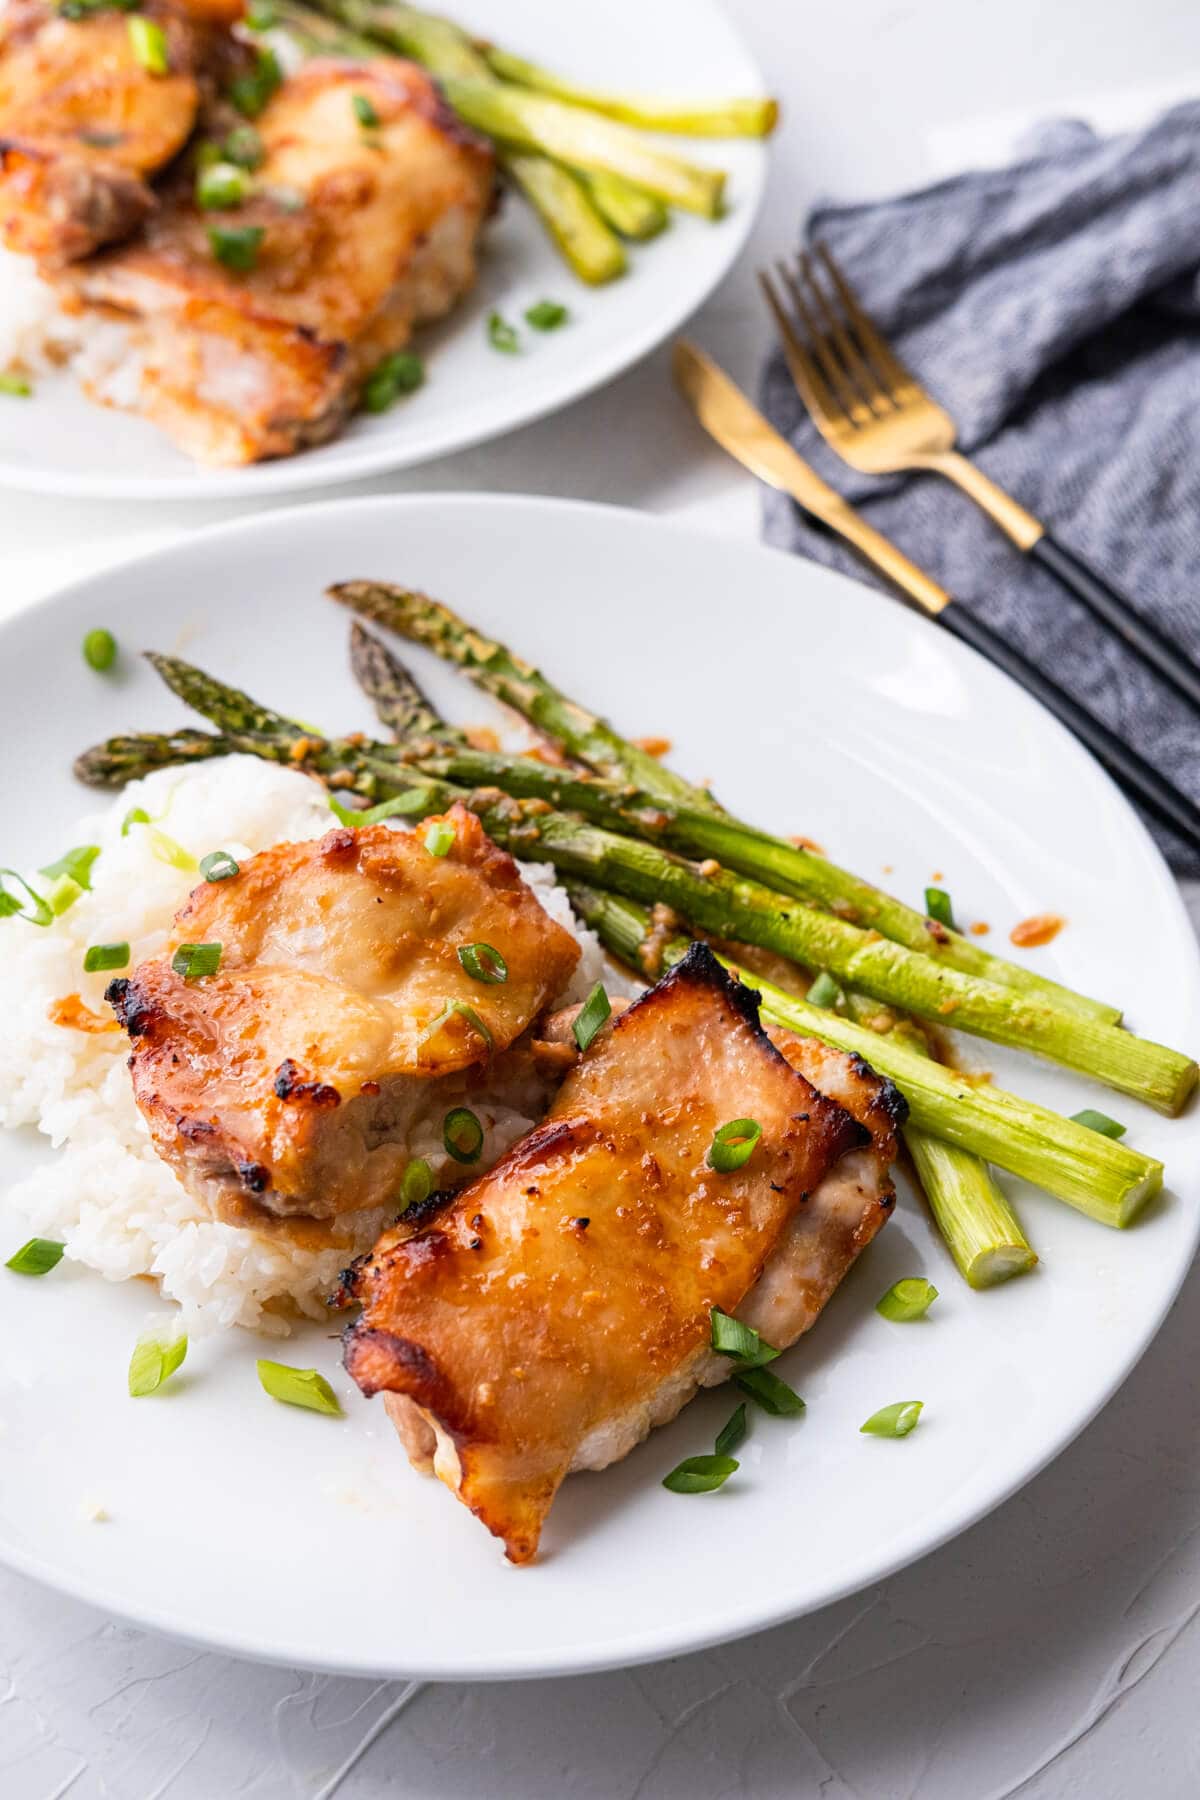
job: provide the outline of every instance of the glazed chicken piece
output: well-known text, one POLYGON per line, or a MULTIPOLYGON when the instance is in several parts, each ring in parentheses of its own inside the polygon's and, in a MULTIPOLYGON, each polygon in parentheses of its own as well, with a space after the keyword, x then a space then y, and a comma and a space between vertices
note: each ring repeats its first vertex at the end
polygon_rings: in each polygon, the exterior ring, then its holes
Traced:
POLYGON ((130 14, 106 9, 73 20, 42 0, 10 0, 0 17, 0 235, 8 248, 37 258, 45 268, 61 266, 134 233, 157 204, 148 181, 180 152, 194 129, 203 98, 212 90, 219 67, 238 55, 224 28, 241 14, 241 0, 150 0, 138 10, 165 32, 169 71, 158 76, 140 64, 130 32, 130 14))
POLYGON ((290 453, 333 436, 357 403, 364 377, 387 355, 406 344, 416 326, 443 315, 474 282, 476 238, 492 201, 494 169, 491 148, 462 128, 425 72, 396 58, 364 62, 314 60, 285 82, 257 121, 265 152, 250 200, 232 212, 200 211, 193 200, 191 175, 178 181, 137 242, 72 268, 60 284, 70 296, 128 318, 140 376, 131 402, 124 370, 95 396, 136 406, 203 463, 236 464, 290 453), (246 271, 228 268, 215 258, 212 230, 261 233, 246 271))
POLYGON ((381 1392, 415 1467, 436 1473, 522 1563, 532 1558, 558 1486, 571 1470, 600 1469, 623 1456, 704 1386, 727 1379, 733 1365, 709 1347, 714 1306, 760 1328, 777 1348, 789 1344, 811 1325, 850 1264, 888 1216, 894 1198, 888 1174, 904 1101, 862 1064, 826 1051, 809 1059, 838 1086, 839 1100, 820 1092, 775 1049, 759 1025, 755 994, 730 980, 707 947, 696 944, 678 967, 599 1036, 565 1082, 548 1116, 484 1176, 452 1196, 433 1196, 417 1217, 407 1213, 344 1277, 346 1300, 360 1300, 364 1312, 346 1333, 345 1366, 367 1396, 381 1392), (706 1162, 717 1128, 742 1116, 758 1121, 763 1135, 742 1169, 718 1174, 706 1162))
MULTIPOLYGON (((408 1157, 405 1140, 414 1117, 440 1101, 442 1081, 485 1071, 565 987, 579 957, 577 942, 545 913, 510 858, 487 838, 474 815, 456 805, 445 819, 454 839, 445 856, 426 849, 427 824, 414 834, 379 826, 332 830, 320 841, 276 846, 249 859, 234 878, 199 886, 179 915, 168 953, 109 985, 108 996, 131 1039, 133 1089, 160 1155, 213 1213, 237 1223, 265 1224, 271 1218, 323 1220, 394 1201, 408 1157), (188 980, 172 969, 172 951, 181 943, 219 943, 220 969, 209 977, 188 980), (481 981, 470 973, 457 952, 481 944, 499 953, 508 971, 504 980, 481 981)), ((446 1110, 462 1099, 461 1079, 445 1102, 446 1110)))

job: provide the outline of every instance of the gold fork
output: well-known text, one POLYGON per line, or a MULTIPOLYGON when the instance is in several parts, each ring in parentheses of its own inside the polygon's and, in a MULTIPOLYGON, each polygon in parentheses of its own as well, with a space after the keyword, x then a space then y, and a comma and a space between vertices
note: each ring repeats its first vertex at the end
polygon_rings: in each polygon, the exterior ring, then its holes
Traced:
POLYGON ((1054 577, 1196 707, 1200 709, 1200 669, 1077 554, 1053 537, 1043 523, 956 449, 957 429, 949 413, 929 394, 886 342, 826 246, 817 244, 815 257, 801 251, 793 264, 778 261, 776 278, 761 270, 758 278, 777 326, 789 372, 812 421, 831 448, 854 468, 874 476, 913 470, 941 473, 975 501, 1023 553, 1054 577))

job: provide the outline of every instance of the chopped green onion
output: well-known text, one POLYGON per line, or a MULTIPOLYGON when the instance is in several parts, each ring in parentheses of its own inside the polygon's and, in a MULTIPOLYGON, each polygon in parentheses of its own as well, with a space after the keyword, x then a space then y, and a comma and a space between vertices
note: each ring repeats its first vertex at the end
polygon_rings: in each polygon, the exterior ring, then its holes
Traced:
POLYGON ((577 1045, 581 1052, 586 1052, 599 1031, 611 1016, 611 1004, 602 983, 597 982, 591 991, 575 1019, 572 1028, 577 1045))
POLYGON ((1071 1116, 1073 1122, 1111 1139, 1119 1139, 1125 1135, 1128 1127, 1096 1109, 1086 1108, 1071 1116))
POLYGON ((928 917, 950 930, 955 930, 951 899, 946 891, 936 887, 926 887, 925 892, 925 910, 928 917))
POLYGON ((759 1366, 735 1374, 734 1380, 740 1390, 750 1395, 771 1416, 797 1416, 806 1410, 804 1401, 790 1386, 771 1370, 759 1366))
POLYGON ((30 1276, 41 1276, 53 1269, 61 1260, 65 1250, 63 1243, 36 1237, 31 1239, 7 1260, 5 1267, 15 1272, 30 1276))
POLYGON ((126 942, 91 945, 86 949, 82 967, 86 973, 102 972, 120 969, 128 966, 130 959, 130 944, 126 942))
POLYGON ((147 820, 148 841, 151 851, 157 860, 184 873, 195 873, 199 866, 195 858, 178 842, 147 820))
POLYGON ((508 977, 507 963, 501 953, 488 943, 476 942, 458 947, 457 954, 461 965, 472 978, 487 985, 505 984, 508 977))
POLYGON ((474 1112, 465 1107, 457 1107, 448 1112, 443 1122, 443 1144, 448 1154, 460 1163, 467 1164, 477 1161, 482 1150, 484 1135, 483 1127, 474 1112))
POLYGON ((0 394, 15 397, 30 397, 33 392, 32 385, 26 377, 11 371, 0 373, 0 394))
POLYGON ((352 106, 356 119, 365 130, 375 130, 380 127, 381 121, 377 110, 367 95, 355 92, 352 96, 352 106))
POLYGON ((247 118, 257 118, 282 82, 282 71, 277 57, 269 46, 257 46, 257 57, 255 70, 235 78, 228 90, 228 96, 234 106, 247 118))
POLYGON ((547 300, 543 300, 528 308, 523 315, 530 326, 539 331, 548 331, 556 329, 566 322, 569 316, 567 307, 561 303, 547 300))
POLYGON ((883 1317, 894 1322, 908 1322, 922 1318, 937 1297, 938 1291, 931 1283, 922 1278, 905 1278, 896 1282, 877 1302, 875 1310, 883 1317))
POLYGON ((367 412, 377 414, 388 410, 402 394, 413 393, 423 384, 425 374, 423 361, 411 352, 395 352, 382 359, 367 377, 362 393, 362 407, 367 412))
POLYGON ((96 672, 105 672, 113 666, 117 656, 117 645, 115 637, 109 630, 102 628, 94 628, 85 634, 82 644, 82 651, 85 662, 96 672))
POLYGON ((441 1011, 421 1033, 418 1042, 423 1044, 436 1037, 453 1016, 461 1016, 472 1030, 484 1041, 490 1051, 494 1046, 494 1038, 489 1028, 472 1007, 461 1001, 450 1001, 445 1004, 441 1011))
POLYGON ((255 268, 265 232, 262 226, 251 225, 238 227, 209 226, 207 234, 214 258, 224 266, 238 273, 248 273, 255 268))
POLYGON ((131 1397, 140 1397, 156 1392, 182 1364, 187 1354, 188 1340, 186 1335, 180 1334, 165 1342, 152 1336, 139 1339, 132 1354, 128 1371, 128 1390, 131 1397))
POLYGON ((265 158, 265 148, 260 133, 252 125, 244 124, 232 128, 213 161, 222 159, 241 168, 252 172, 258 168, 265 158))
POLYGON ((157 76, 165 76, 169 71, 169 61, 166 35, 161 25, 145 16, 136 15, 127 19, 127 27, 136 61, 148 72, 157 76))
POLYGON ((740 1463, 726 1455, 701 1455, 685 1459, 663 1479, 662 1485, 672 1492, 686 1494, 713 1492, 720 1488, 728 1478, 738 1470, 740 1463))
POLYGON ((54 915, 46 900, 31 887, 17 871, 10 869, 0 869, 0 917, 19 916, 40 927, 50 927, 54 915), (24 903, 7 890, 7 882, 10 879, 18 883, 25 891, 27 899, 24 903))
POLYGON ((895 1438, 906 1436, 916 1427, 924 1404, 918 1401, 893 1403, 874 1413, 860 1428, 860 1433, 895 1438))
POLYGON ((268 1395, 283 1403, 337 1416, 341 1415, 342 1409, 336 1395, 327 1380, 316 1369, 301 1369, 267 1360, 257 1360, 257 1368, 260 1384, 268 1395))
POLYGON ((172 957, 171 968, 186 980, 193 980, 213 975, 219 967, 222 951, 222 944, 215 942, 201 943, 187 943, 180 945, 172 957))
POLYGON ((95 845, 85 845, 70 849, 54 862, 41 868, 40 873, 52 879, 67 876, 85 890, 91 890, 90 872, 100 853, 100 847, 95 845))
POLYGON ((120 828, 122 837, 127 836, 131 828, 137 824, 147 824, 151 823, 151 817, 145 809, 136 807, 129 810, 124 817, 120 828))
POLYGON ((437 859, 446 857, 456 841, 455 827, 443 819, 433 821, 424 834, 423 841, 426 850, 437 859))
POLYGON ((46 900, 54 917, 62 916, 81 898, 84 891, 83 887, 69 876, 63 874, 55 880, 47 891, 46 900))
POLYGON ((750 1159, 762 1135, 762 1129, 756 1120, 744 1118, 727 1122, 716 1131, 707 1156, 708 1165, 718 1173, 731 1173, 743 1167, 750 1159))
POLYGON ((219 883, 237 876, 240 872, 240 864, 227 852, 220 850, 208 854, 200 860, 199 871, 207 883, 219 883))
POLYGON ((425 1159, 419 1158, 410 1161, 405 1168, 400 1187, 400 1204, 403 1211, 414 1205, 419 1205, 425 1201, 433 1190, 433 1177, 431 1167, 425 1159))
POLYGON ((493 348, 507 354, 517 353, 519 349, 519 337, 515 327, 505 320, 498 311, 492 311, 487 318, 487 338, 493 348))
POLYGON ((431 789, 418 789, 364 810, 345 808, 331 792, 329 798, 330 807, 341 824, 353 829, 376 825, 393 816, 405 816, 428 811, 432 798, 431 789))
POLYGON ((714 1307, 710 1315, 711 1348, 716 1352, 734 1359, 745 1367, 756 1367, 773 1360, 780 1354, 779 1350, 765 1342, 754 1328, 714 1307))
POLYGON ((196 204, 203 210, 226 210, 240 207, 252 192, 251 178, 245 169, 230 162, 218 161, 198 170, 195 186, 196 204))
POLYGON ((805 998, 809 1004, 826 1009, 833 1009, 844 997, 838 984, 828 972, 819 973, 808 989, 805 998))
POLYGON ((714 1449, 716 1456, 727 1456, 740 1446, 747 1434, 747 1410, 744 1402, 739 1404, 715 1440, 714 1449))

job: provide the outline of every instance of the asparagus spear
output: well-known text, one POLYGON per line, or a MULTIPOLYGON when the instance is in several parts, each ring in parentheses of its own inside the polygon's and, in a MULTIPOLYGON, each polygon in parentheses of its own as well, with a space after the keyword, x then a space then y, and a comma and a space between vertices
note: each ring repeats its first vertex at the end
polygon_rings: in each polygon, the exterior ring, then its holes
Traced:
POLYGON ((750 97, 708 103, 619 94, 586 87, 487 43, 480 47, 493 73, 502 79, 641 128, 697 136, 725 137, 770 135, 779 115, 776 101, 763 97, 750 97))
POLYGON ((501 147, 497 152, 502 168, 528 199, 574 272, 589 285, 601 285, 620 276, 627 267, 626 255, 619 240, 572 172, 540 155, 501 147))
MULTIPOLYGON (((495 840, 529 860, 549 862, 565 873, 651 904, 665 902, 708 932, 769 948, 813 970, 829 970, 842 981, 902 1010, 1034 1053, 1076 1069, 1171 1114, 1177 1113, 1197 1083, 1197 1068, 1191 1058, 1100 1022, 1072 1018, 1002 987, 964 975, 829 914, 777 894, 712 862, 697 864, 645 842, 633 840, 548 809, 544 802, 515 800, 492 789, 472 791, 349 746, 344 763, 394 793, 423 789, 440 806, 460 800, 472 808, 495 840)), ((151 660, 168 685, 227 732, 244 729, 248 717, 279 722, 269 755, 303 759, 311 734, 179 660, 155 655, 151 660)))
POLYGON ((391 653, 384 644, 355 621, 350 634, 350 657, 352 673, 371 701, 381 721, 401 744, 413 739, 465 746, 463 734, 446 723, 430 703, 412 675, 391 653))
MULTIPOLYGON (((337 584, 328 591, 335 599, 458 667, 477 685, 521 714, 606 778, 633 785, 638 791, 627 804, 645 815, 639 831, 658 831, 663 841, 700 856, 711 856, 777 889, 836 908, 842 915, 964 973, 997 983, 1081 1017, 1118 1022, 1121 1009, 1078 995, 1030 969, 998 957, 824 858, 720 813, 705 790, 695 788, 551 685, 545 676, 497 642, 472 629, 450 609, 420 593, 382 582, 354 581, 337 584), (690 815, 676 826, 669 815, 656 827, 646 796, 667 816, 678 807, 719 815, 705 829, 690 815)), ((478 772, 457 779, 523 783, 525 792, 551 796, 531 785, 540 778, 517 771, 484 773, 478 772)), ((582 797, 561 802, 589 811, 582 797)))
MULTIPOLYGON (((1027 1180, 1103 1224, 1120 1227, 1129 1225, 1162 1184, 1162 1163, 1093 1132, 1026 1099, 987 1084, 975 1084, 888 1035, 882 1036, 833 1012, 814 1007, 723 957, 732 972, 761 993, 764 1013, 779 1024, 862 1057, 881 1074, 895 1081, 909 1103, 911 1123, 922 1131, 1027 1180)), ((658 963, 670 965, 686 951, 687 940, 676 936, 656 947, 651 918, 644 908, 574 880, 565 883, 577 911, 611 952, 647 979, 655 978, 658 963), (655 950, 653 964, 645 959, 647 948, 655 950)))
POLYGON ((668 208, 658 198, 616 175, 604 172, 581 172, 579 178, 595 208, 620 236, 637 241, 647 241, 662 232, 669 222, 668 208))

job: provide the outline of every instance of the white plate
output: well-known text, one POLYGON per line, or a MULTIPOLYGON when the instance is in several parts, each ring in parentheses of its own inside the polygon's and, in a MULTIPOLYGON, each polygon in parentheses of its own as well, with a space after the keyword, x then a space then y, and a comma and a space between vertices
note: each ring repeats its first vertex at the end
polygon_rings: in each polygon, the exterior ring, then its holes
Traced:
MULTIPOLYGON (((631 246, 627 276, 605 287, 591 289, 571 274, 524 201, 509 195, 499 217, 486 230, 479 285, 449 319, 419 336, 415 346, 428 362, 426 386, 383 416, 358 418, 334 442, 291 457, 235 470, 203 470, 146 421, 96 406, 83 396, 69 372, 39 381, 34 401, 0 407, 0 486, 61 495, 131 499, 251 497, 329 485, 420 463, 508 431, 568 404, 628 368, 671 334, 708 296, 737 258, 752 225, 765 181, 766 151, 760 142, 672 138, 667 145, 729 171, 728 214, 718 224, 675 212, 667 232, 646 246, 631 246), (541 335, 521 323, 524 308, 547 296, 567 302, 570 325, 541 335), (486 340, 485 323, 493 308, 520 325, 525 348, 519 357, 496 352, 486 340)), ((762 75, 715 0, 607 0, 602 12, 549 0, 455 0, 455 18, 529 56, 599 85, 702 97, 763 92, 762 75)))
MULTIPOLYGON (((254 1381, 255 1339, 197 1345, 177 1383, 150 1402, 124 1395, 126 1361, 148 1300, 66 1266, 42 1282, 0 1274, 0 1556, 111 1612, 236 1653, 348 1672, 457 1678, 528 1676, 625 1664, 689 1650, 823 1605, 932 1549, 1002 1500, 1056 1454, 1112 1394, 1160 1323, 1194 1251, 1200 1127, 1195 1116, 1171 1123, 1048 1068, 983 1048, 1001 1079, 1067 1111, 1098 1103, 1128 1121, 1130 1142, 1167 1158, 1172 1190, 1137 1227, 1119 1236, 1028 1190, 1018 1204, 1044 1264, 1035 1275, 979 1296, 961 1283, 908 1195, 809 1338, 780 1365, 809 1403, 801 1421, 755 1419, 738 1478, 716 1497, 674 1497, 659 1480, 683 1456, 706 1448, 731 1407, 727 1393, 706 1396, 612 1471, 570 1479, 552 1513, 540 1562, 520 1572, 441 1486, 413 1475, 379 1407, 357 1397, 325 1329, 304 1332, 284 1354, 327 1370, 347 1407, 342 1423, 267 1402, 254 1381), (927 1273, 942 1292, 927 1322, 903 1328, 878 1319, 872 1305, 895 1278, 927 1273), (876 1407, 901 1398, 926 1402, 919 1431, 900 1443, 863 1438, 856 1428, 876 1407), (83 1493, 108 1507, 108 1524, 79 1522, 83 1493)), ((809 833, 847 864, 914 898, 939 870, 962 916, 990 921, 998 948, 1017 918, 1054 907, 1071 923, 1039 966, 1126 1005, 1132 1024, 1163 1041, 1194 1047, 1199 1016, 1196 948, 1173 883, 1146 834, 1111 784, 1049 717, 951 637, 873 593, 802 562, 609 509, 529 499, 437 496, 335 503, 223 527, 73 587, 0 629, 0 743, 10 784, 3 862, 49 857, 86 800, 68 775, 73 753, 116 729, 181 722, 181 708, 131 656, 118 680, 91 675, 77 653, 85 628, 109 624, 127 648, 172 646, 298 716, 366 727, 370 717, 345 668, 346 614, 320 597, 331 579, 374 574, 423 585, 531 657, 631 733, 668 734, 679 769, 714 780, 731 806, 783 831, 809 833)), ((482 706, 455 676, 415 657, 441 701, 478 720, 482 706)), ((0 1148, 4 1181, 34 1153, 11 1137, 0 1148)))

